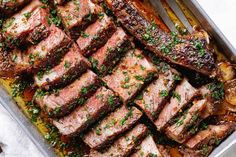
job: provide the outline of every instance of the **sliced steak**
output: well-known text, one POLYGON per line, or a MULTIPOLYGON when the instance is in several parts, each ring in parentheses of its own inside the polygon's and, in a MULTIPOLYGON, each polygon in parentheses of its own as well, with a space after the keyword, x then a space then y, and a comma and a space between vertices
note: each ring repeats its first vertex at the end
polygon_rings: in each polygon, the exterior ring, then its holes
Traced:
POLYGON ((137 151, 130 156, 132 157, 163 157, 163 155, 162 155, 160 150, 159 149, 152 136, 150 135, 146 137, 138 147, 138 151, 137 151))
POLYGON ((139 40, 151 51, 170 62, 199 72, 207 75, 211 75, 215 69, 215 60, 213 54, 213 50, 209 48, 208 43, 208 39, 204 33, 199 34, 202 36, 197 35, 193 35, 183 38, 179 37, 175 34, 170 34, 165 32, 158 26, 154 23, 153 25, 152 19, 150 19, 142 13, 142 9, 140 9, 136 3, 126 0, 106 0, 108 4, 114 13, 117 18, 126 29, 134 36, 139 40))
POLYGON ((103 79, 107 86, 119 94, 119 95, 125 103, 127 102, 134 97, 137 92, 142 88, 145 83, 146 82, 150 81, 156 72, 156 68, 153 65, 142 53, 142 51, 135 49, 136 50, 131 50, 125 55, 111 75, 108 75, 105 77, 103 79))
POLYGON ((99 74, 103 76, 105 75, 114 68, 115 65, 124 54, 126 52, 132 48, 132 45, 130 40, 129 39, 128 35, 124 32, 122 28, 118 28, 116 32, 113 35, 102 48, 101 48, 95 53, 91 56, 90 61, 92 62, 93 66, 98 72, 99 74))
POLYGON ((59 130, 59 132, 63 135, 71 136, 79 133, 84 130, 90 125, 94 122, 96 121, 103 116, 103 115, 108 113, 118 106, 120 103, 119 99, 115 95, 111 90, 104 88, 106 87, 102 87, 97 90, 97 91, 93 96, 86 101, 86 103, 82 106, 77 107, 73 112, 66 116, 58 120, 54 120, 53 123, 59 130))
POLYGON ((36 91, 36 103, 43 109, 51 116, 55 116, 57 117, 62 116, 68 113, 74 108, 78 105, 82 105, 88 97, 89 97, 95 92, 99 85, 99 81, 97 75, 92 72, 92 71, 89 70, 85 73, 78 79, 68 86, 53 93, 52 94, 40 95, 36 91))
POLYGON ((205 130, 200 131, 186 142, 185 141, 184 145, 191 149, 203 149, 204 147, 211 146, 215 146, 219 144, 221 140, 222 140, 231 133, 235 130, 235 124, 231 123, 225 123, 227 124, 213 125, 209 125, 207 129, 205 130))
POLYGON ((37 1, 33 1, 21 11, 18 13, 14 15, 5 22, 3 26, 3 34, 5 38, 5 42, 7 43, 8 47, 12 47, 27 43, 35 44, 42 40, 43 39, 48 36, 49 32, 49 26, 47 20, 48 13, 47 9, 44 9, 39 6, 43 5, 40 1, 36 0, 37 1))
POLYGON ((161 130, 166 127, 168 123, 170 123, 173 118, 188 104, 193 98, 199 94, 199 91, 192 86, 187 80, 188 79, 183 79, 180 85, 179 84, 173 93, 169 103, 166 104, 163 109, 160 113, 156 121, 155 120, 155 124, 158 130, 161 130))
POLYGON ((112 113, 104 119, 96 126, 90 131, 84 135, 84 142, 94 149, 97 149, 111 141, 118 135, 124 132, 134 125, 140 118, 142 116, 142 112, 138 110, 138 109, 134 107, 128 108, 124 105, 123 106, 112 113))
POLYGON ((36 85, 41 88, 48 89, 52 86, 54 87, 60 85, 71 82, 72 81, 78 76, 79 76, 83 73, 90 67, 90 63, 88 62, 86 58, 83 57, 80 53, 80 51, 76 44, 73 44, 72 46, 64 57, 62 61, 58 65, 51 69, 47 71, 43 72, 41 71, 34 77, 36 85))
POLYGON ((58 13, 61 18, 65 28, 66 28, 73 39, 77 39, 79 37, 81 30, 82 30, 90 24, 94 22, 98 17, 98 15, 102 10, 99 6, 95 4, 90 0, 74 0, 66 3, 65 5, 57 7, 58 13))
POLYGON ((158 78, 151 83, 136 99, 135 102, 146 114, 151 120, 155 120, 163 107, 165 104, 169 95, 170 95, 170 91, 174 88, 177 80, 181 79, 179 74, 176 70, 172 69, 169 70, 163 73, 159 74, 158 78))
POLYGON ((78 44, 81 51, 84 56, 89 56, 98 49, 103 46, 116 30, 116 27, 111 18, 109 17, 104 13, 100 13, 99 15, 100 18, 94 23, 87 27, 87 29, 83 32, 82 33, 80 37, 78 38, 77 43, 78 44))
POLYGON ((6 0, 1 0, 0 3, 0 9, 1 13, 4 13, 5 15, 9 15, 17 11, 29 2, 31 0, 10 0, 4 1, 6 0))
POLYGON ((55 65, 68 50, 72 42, 71 41, 69 37, 60 29, 53 25, 50 28, 50 35, 44 40, 39 43, 39 44, 32 46, 25 52, 16 58, 15 61, 17 65, 22 71, 33 72, 43 68, 48 68, 46 67, 55 65))
POLYGON ((129 155, 135 147, 146 134, 148 129, 147 128, 146 126, 142 124, 137 124, 133 129, 129 131, 123 136, 117 139, 111 147, 103 153, 99 152, 95 150, 91 150, 89 155, 87 156, 92 157, 125 157, 129 155))
POLYGON ((197 100, 193 101, 193 106, 186 112, 188 113, 184 113, 184 115, 179 118, 177 122, 166 129, 166 134, 172 139, 180 143, 182 143, 185 141, 192 135, 197 131, 200 122, 204 117, 205 119, 206 113, 212 112, 207 110, 209 107, 206 106, 211 105, 210 102, 207 101, 207 99, 200 99, 202 100, 197 100))

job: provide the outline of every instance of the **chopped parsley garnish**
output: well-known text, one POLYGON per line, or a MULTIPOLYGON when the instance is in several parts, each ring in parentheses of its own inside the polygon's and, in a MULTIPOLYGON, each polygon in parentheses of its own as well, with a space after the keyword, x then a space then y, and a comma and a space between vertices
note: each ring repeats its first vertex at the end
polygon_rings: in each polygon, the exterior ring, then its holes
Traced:
POLYGON ((181 101, 181 97, 180 94, 174 91, 173 90, 172 96, 178 100, 180 102, 181 101))
POLYGON ((222 100, 224 97, 224 84, 220 82, 215 82, 217 83, 212 83, 207 86, 208 88, 211 92, 211 97, 216 100, 222 100))
POLYGON ((123 126, 126 122, 128 119, 128 118, 133 116, 133 113, 131 109, 125 116, 125 117, 120 120, 120 125, 123 126))
POLYGON ((90 35, 82 31, 81 34, 82 37, 84 38, 88 38, 89 36, 90 35))
POLYGON ((174 80, 179 81, 183 79, 178 75, 175 74, 174 76, 174 80))
POLYGON ((68 69, 71 65, 71 62, 67 61, 65 61, 64 66, 64 68, 68 69))
POLYGON ((114 96, 113 95, 109 95, 108 97, 108 101, 107 99, 109 105, 113 105, 114 103, 114 96))
POLYGON ((144 81, 144 77, 140 75, 136 75, 134 76, 136 80, 143 81, 144 81))
POLYGON ((31 16, 31 12, 28 12, 23 14, 26 19, 29 19, 31 16))
POLYGON ((159 94, 160 94, 160 96, 164 98, 168 96, 168 91, 166 90, 161 90, 159 94))

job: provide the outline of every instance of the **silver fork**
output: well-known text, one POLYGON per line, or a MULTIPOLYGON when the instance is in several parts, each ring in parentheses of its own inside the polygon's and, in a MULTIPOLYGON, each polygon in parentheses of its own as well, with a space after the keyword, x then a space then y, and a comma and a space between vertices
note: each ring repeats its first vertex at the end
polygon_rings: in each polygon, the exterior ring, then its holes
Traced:
MULTIPOLYGON (((152 5, 154 6, 155 10, 162 19, 166 25, 171 31, 178 32, 177 28, 176 30, 176 26, 173 22, 169 16, 162 3, 161 0, 149 0, 152 5)), ((184 14, 178 5, 176 1, 177 0, 166 0, 167 3, 173 11, 178 18, 183 24, 189 33, 191 33, 193 32, 193 28, 184 14)))

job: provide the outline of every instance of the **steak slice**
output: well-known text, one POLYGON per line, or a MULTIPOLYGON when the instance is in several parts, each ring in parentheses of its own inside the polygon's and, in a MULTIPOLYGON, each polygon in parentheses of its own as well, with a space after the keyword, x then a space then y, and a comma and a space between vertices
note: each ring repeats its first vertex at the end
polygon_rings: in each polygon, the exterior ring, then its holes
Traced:
POLYGON ((181 110, 184 107, 196 96, 199 94, 199 91, 192 86, 187 80, 188 79, 183 79, 180 85, 178 85, 173 93, 169 103, 166 104, 163 109, 160 113, 156 121, 155 120, 155 124, 158 130, 161 130, 167 126, 171 121, 181 110))
POLYGON ((168 96, 169 95, 171 90, 175 87, 176 81, 180 79, 179 73, 175 70, 174 69, 170 69, 163 73, 159 74, 158 78, 151 83, 136 99, 135 102, 146 114, 151 120, 155 120, 165 104, 168 96))
POLYGON ((77 76, 79 76, 83 73, 90 67, 90 63, 88 62, 86 58, 83 57, 80 53, 80 51, 76 44, 73 44, 72 46, 64 57, 60 64, 56 66, 50 70, 42 73, 42 71, 38 72, 38 74, 34 76, 35 82, 37 86, 44 89, 48 89, 53 86, 53 87, 67 83, 69 83, 74 80, 77 76))
POLYGON ((50 34, 46 39, 42 41, 38 44, 30 47, 23 55, 22 53, 22 57, 17 57, 15 61, 22 69, 29 72, 33 72, 43 68, 48 68, 46 67, 55 65, 68 50, 72 42, 68 36, 60 29, 53 25, 50 28, 50 34))
POLYGON ((145 15, 136 3, 126 0, 106 0, 108 4, 114 13, 117 18, 121 23, 130 33, 144 44, 149 50, 153 52, 157 55, 172 63, 194 70, 206 75, 212 75, 214 71, 216 66, 215 61, 213 54, 213 49, 210 49, 208 45, 208 40, 205 33, 199 33, 195 35, 191 35, 187 37, 182 38, 177 36, 177 34, 170 34, 165 32, 150 19, 145 15))
POLYGON ((36 45, 32 45, 30 48, 25 51, 21 51, 17 49, 13 50, 10 54, 11 59, 10 60, 12 66, 7 70, 10 71, 14 71, 14 75, 18 75, 24 72, 34 73, 41 69, 45 68, 47 69, 52 66, 56 64, 61 57, 66 53, 69 48, 71 44, 71 40, 66 35, 63 31, 56 27, 56 26, 52 25, 50 28, 50 34, 47 38, 36 45))
POLYGON ((5 16, 7 15, 11 15, 13 13, 17 11, 29 2, 30 0, 7 0, 8 1, 1 0, 0 3, 0 11, 2 14, 3 12, 5 16))
POLYGON ((209 102, 205 99, 200 99, 202 100, 197 100, 193 101, 193 106, 182 116, 178 119, 178 121, 166 129, 166 134, 172 139, 180 143, 182 143, 185 141, 192 135, 197 131, 198 126, 200 122, 204 117, 204 113, 206 112, 207 106, 209 102))
POLYGON ((132 157, 164 157, 159 149, 157 144, 155 142, 152 136, 150 135, 148 135, 142 142, 138 147, 138 151, 137 151, 130 156, 132 157))
POLYGON ((111 141, 120 134, 124 132, 134 125, 140 118, 142 116, 142 112, 138 110, 138 109, 134 107, 128 108, 124 105, 123 106, 112 113, 104 119, 96 126, 89 131, 89 132, 85 134, 84 139, 83 139, 85 143, 89 145, 91 148, 96 149, 100 148, 106 144, 111 141))
POLYGON ((221 140, 222 140, 231 133, 235 130, 235 124, 231 123, 224 123, 226 124, 213 125, 209 125, 207 129, 200 131, 195 135, 188 140, 188 141, 184 143, 184 145, 191 149, 201 149, 207 146, 215 146, 219 144, 221 140))
POLYGON ((93 69, 94 67, 98 73, 103 76, 105 75, 114 68, 115 65, 123 55, 126 52, 133 47, 130 40, 129 39, 128 35, 124 32, 122 28, 118 28, 116 32, 113 35, 102 48, 100 48, 97 52, 92 55, 90 59, 93 65, 93 69))
POLYGON ((86 103, 82 106, 77 107, 73 112, 66 116, 58 120, 54 120, 53 123, 59 130, 59 132, 63 135, 71 136, 79 133, 84 130, 90 125, 94 122, 96 121, 103 116, 103 115, 108 113, 118 106, 120 103, 119 99, 115 95, 111 90, 104 88, 106 87, 102 87, 97 90, 97 91, 93 96, 86 101, 86 103))
POLYGON ((33 1, 21 11, 10 18, 3 24, 3 36, 5 37, 5 41, 9 47, 19 46, 26 43, 36 44, 37 43, 48 36, 49 32, 49 26, 47 21, 48 11, 49 10, 39 7, 43 5, 40 1, 36 0, 37 1, 33 1))
POLYGON ((146 126, 142 124, 138 124, 131 130, 126 133, 125 134, 125 135, 117 139, 111 147, 103 153, 97 151, 92 149, 90 152, 89 157, 125 157, 129 155, 132 151, 138 144, 143 137, 145 137, 148 130, 146 126))
POLYGON ((107 85, 110 88, 114 91, 119 94, 119 95, 125 103, 126 103, 135 96, 136 93, 142 88, 145 83, 146 82, 150 81, 156 72, 156 69, 150 61, 143 55, 141 50, 137 49, 133 50, 130 50, 124 57, 118 65, 111 75, 107 75, 107 76, 103 78, 103 80, 107 85))
POLYGON ((77 39, 79 37, 81 30, 82 30, 95 21, 98 17, 98 12, 99 14, 102 10, 99 6, 95 4, 90 0, 74 0, 66 3, 65 5, 57 7, 58 13, 62 20, 62 22, 69 33, 73 39, 77 39))
POLYGON ((97 75, 92 72, 92 71, 89 70, 85 73, 78 79, 68 86, 53 93, 52 94, 40 95, 36 91, 36 103, 43 109, 51 116, 57 117, 62 116, 68 113, 74 108, 78 105, 82 105, 88 97, 89 97, 95 92, 99 85, 99 81, 97 75))
POLYGON ((100 18, 94 23, 87 27, 87 29, 83 32, 82 33, 80 37, 78 38, 77 43, 78 44, 80 49, 81 49, 81 53, 85 56, 89 56, 98 49, 103 46, 116 30, 116 27, 111 18, 109 17, 104 13, 100 13, 99 15, 100 18))

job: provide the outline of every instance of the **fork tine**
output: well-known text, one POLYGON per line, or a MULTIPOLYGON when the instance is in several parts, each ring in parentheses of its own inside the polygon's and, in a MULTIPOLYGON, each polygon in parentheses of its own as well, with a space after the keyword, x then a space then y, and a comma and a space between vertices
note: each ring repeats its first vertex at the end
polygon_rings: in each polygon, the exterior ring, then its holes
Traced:
POLYGON ((176 15, 186 28, 187 29, 189 33, 192 33, 193 32, 193 28, 184 14, 178 5, 176 1, 177 0, 166 0, 166 1, 170 7, 176 15))
POLYGON ((167 13, 162 4, 160 0, 149 0, 152 5, 154 6, 155 10, 160 16, 169 29, 174 32, 178 32, 175 26, 175 25, 167 13))

